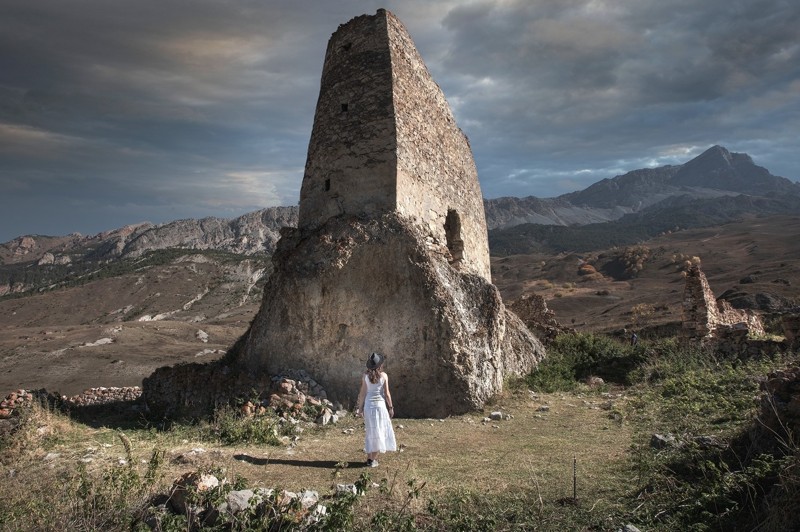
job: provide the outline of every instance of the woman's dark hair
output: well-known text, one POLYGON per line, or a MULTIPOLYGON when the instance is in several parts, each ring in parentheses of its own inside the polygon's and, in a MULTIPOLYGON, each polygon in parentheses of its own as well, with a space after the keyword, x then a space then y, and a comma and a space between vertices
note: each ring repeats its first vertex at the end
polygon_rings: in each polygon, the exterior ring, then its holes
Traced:
POLYGON ((376 384, 379 382, 382 368, 382 365, 372 369, 367 369, 367 375, 371 383, 376 384))

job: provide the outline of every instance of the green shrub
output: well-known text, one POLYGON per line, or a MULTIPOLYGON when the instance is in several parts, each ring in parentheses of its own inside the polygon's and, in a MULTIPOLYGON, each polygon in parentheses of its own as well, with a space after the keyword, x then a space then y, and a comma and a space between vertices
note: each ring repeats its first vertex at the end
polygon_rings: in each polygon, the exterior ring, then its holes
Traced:
POLYGON ((784 530, 787 516, 798 510, 797 494, 800 490, 797 474, 798 450, 784 447, 778 451, 766 452, 754 446, 750 436, 759 389, 759 380, 782 360, 766 358, 746 361, 717 359, 699 349, 685 349, 675 342, 665 342, 654 347, 653 353, 637 372, 643 385, 634 390, 627 418, 635 428, 635 443, 632 449, 632 461, 638 473, 640 486, 636 504, 641 523, 651 530, 784 530), (654 433, 673 434, 676 444, 655 448, 649 442, 654 433))
POLYGON ((286 423, 282 424, 280 419, 273 413, 266 415, 245 416, 231 407, 224 407, 215 411, 212 421, 205 429, 203 435, 205 439, 218 440, 225 445, 254 444, 281 445, 280 437, 293 434, 293 425, 286 423))
POLYGON ((598 376, 609 382, 621 384, 631 384, 630 376, 633 371, 646 360, 646 348, 642 345, 630 346, 607 336, 577 333, 559 335, 550 346, 547 356, 527 378, 528 387, 544 392, 565 391, 573 389, 579 381, 590 376, 598 376))

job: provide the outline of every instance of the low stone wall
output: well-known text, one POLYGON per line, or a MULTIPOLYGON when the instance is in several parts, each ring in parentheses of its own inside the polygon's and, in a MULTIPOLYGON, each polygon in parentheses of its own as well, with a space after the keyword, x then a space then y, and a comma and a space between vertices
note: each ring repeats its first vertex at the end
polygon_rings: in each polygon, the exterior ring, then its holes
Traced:
POLYGON ((203 364, 186 364, 160 368, 143 381, 143 392, 142 397, 152 419, 198 419, 211 415, 216 408, 227 405, 240 407, 243 414, 248 415, 259 414, 264 408, 270 408, 278 413, 302 419, 306 414, 300 415, 306 402, 318 408, 310 409, 315 419, 319 415, 330 415, 342 407, 327 401, 327 391, 304 370, 289 369, 280 375, 271 376, 264 374, 254 375, 217 362, 203 364))
POLYGON ((4 400, 0 402, 0 419, 6 419, 12 416, 18 408, 31 405, 37 403, 54 406, 62 410, 115 403, 136 402, 141 398, 142 390, 139 386, 133 387, 104 387, 90 388, 75 396, 66 396, 50 392, 44 389, 36 390, 30 390, 20 389, 7 395, 4 400))
POLYGON ((268 375, 251 375, 217 362, 204 364, 194 363, 159 368, 143 381, 143 399, 153 419, 198 419, 210 415, 217 406, 230 404, 234 398, 261 394, 265 390, 269 390, 272 382, 268 375))
POLYGON ((716 331, 713 343, 708 345, 713 346, 716 353, 726 356, 742 358, 755 358, 761 356, 771 356, 787 350, 787 342, 763 339, 753 339, 748 337, 748 330, 734 327, 719 327, 716 331))

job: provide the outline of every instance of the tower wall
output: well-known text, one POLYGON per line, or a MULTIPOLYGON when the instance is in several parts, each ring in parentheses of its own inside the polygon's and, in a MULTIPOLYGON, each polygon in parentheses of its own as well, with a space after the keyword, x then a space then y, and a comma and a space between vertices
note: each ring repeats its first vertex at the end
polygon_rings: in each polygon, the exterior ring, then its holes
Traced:
POLYGON ((448 247, 453 258, 451 264, 463 271, 479 275, 487 280, 491 280, 487 231, 482 197, 476 167, 467 138, 458 127, 443 93, 429 73, 408 32, 394 15, 386 13, 392 64, 394 113, 396 122, 397 148, 397 210, 400 214, 414 218, 435 241, 448 247))
POLYGON ((377 214, 393 211, 396 204, 396 135, 392 96, 392 68, 387 40, 386 17, 364 15, 353 19, 340 27, 331 37, 327 48, 301 192, 298 224, 300 228, 317 227, 330 218, 342 214, 377 214))
POLYGON ((430 236, 432 245, 448 251, 451 265, 460 270, 491 280, 487 232, 482 198, 476 168, 467 138, 458 127, 442 91, 430 75, 408 32, 395 16, 382 9, 373 16, 360 16, 341 26, 332 36, 328 45, 300 200, 299 228, 316 228, 332 217, 343 214, 372 215, 395 212, 408 218, 430 236))

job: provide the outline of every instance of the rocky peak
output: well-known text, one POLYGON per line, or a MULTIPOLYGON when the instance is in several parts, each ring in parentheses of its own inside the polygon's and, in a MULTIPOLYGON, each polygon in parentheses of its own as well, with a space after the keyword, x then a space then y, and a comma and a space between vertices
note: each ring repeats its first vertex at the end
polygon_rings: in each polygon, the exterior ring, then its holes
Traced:
POLYGON ((791 194, 796 195, 800 193, 800 186, 782 177, 774 176, 765 168, 756 165, 748 154, 730 152, 721 146, 713 146, 694 159, 684 164, 670 181, 670 185, 695 187, 728 191, 759 196, 774 194, 791 194))

